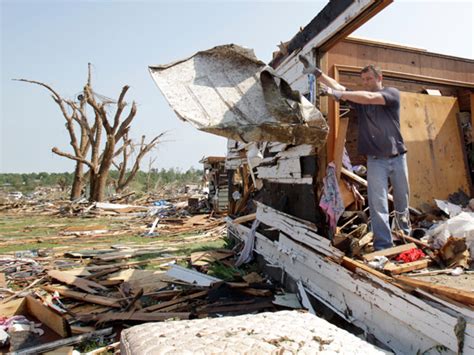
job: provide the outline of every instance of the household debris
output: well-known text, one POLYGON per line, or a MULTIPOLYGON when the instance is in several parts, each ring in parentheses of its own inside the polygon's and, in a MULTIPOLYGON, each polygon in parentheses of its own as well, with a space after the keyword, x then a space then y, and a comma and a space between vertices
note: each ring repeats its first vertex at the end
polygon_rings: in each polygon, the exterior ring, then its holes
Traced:
MULTIPOLYGON (((0 255, 0 311, 6 324, 22 320, 35 326, 13 334, 8 326, 4 328, 1 339, 4 344, 0 350, 21 352, 50 350, 84 341, 92 337, 102 336, 106 345, 115 344, 123 327, 144 322, 210 317, 286 309, 297 306, 274 301, 276 295, 284 296, 284 290, 252 271, 247 273, 235 266, 235 251, 221 248, 193 252, 186 255, 173 255, 175 251, 189 244, 211 242, 221 239, 225 234, 224 218, 207 214, 184 213, 187 207, 177 207, 177 203, 160 201, 149 206, 140 205, 98 204, 82 207, 76 218, 79 225, 69 226, 61 222, 27 227, 29 232, 37 228, 57 231, 40 238, 43 243, 53 241, 67 244, 54 248, 17 251, 0 255), (149 230, 150 222, 159 233, 153 238, 146 238, 144 244, 127 243, 103 244, 108 238, 115 238, 125 232, 139 236, 149 230), (103 218, 104 211, 112 223, 96 223, 95 218, 103 218), (95 246, 87 250, 87 243, 95 246), (119 229, 113 223, 119 223, 119 229)), ((4 236, 0 241, 0 247, 9 247, 11 239, 4 236)))

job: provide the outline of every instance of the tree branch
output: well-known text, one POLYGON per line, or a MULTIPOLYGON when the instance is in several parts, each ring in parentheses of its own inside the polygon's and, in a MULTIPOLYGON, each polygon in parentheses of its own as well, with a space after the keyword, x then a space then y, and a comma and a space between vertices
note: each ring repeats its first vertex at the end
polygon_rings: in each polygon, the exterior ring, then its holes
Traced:
POLYGON ((124 120, 120 126, 120 128, 116 131, 115 138, 117 141, 121 139, 126 132, 128 132, 129 126, 134 118, 136 114, 137 110, 136 104, 137 103, 133 102, 129 114, 125 120, 124 120))
POLYGON ((114 132, 115 132, 119 125, 120 119, 120 117, 126 105, 127 104, 123 101, 126 94, 129 89, 129 85, 125 85, 122 89, 121 93, 119 97, 117 105, 117 110, 114 119, 113 128, 114 132))
POLYGON ((93 169, 93 167, 91 163, 85 159, 81 157, 75 156, 71 154, 64 152, 60 151, 57 147, 53 147, 52 150, 52 152, 60 156, 61 156, 83 163, 87 165, 92 169, 93 169))

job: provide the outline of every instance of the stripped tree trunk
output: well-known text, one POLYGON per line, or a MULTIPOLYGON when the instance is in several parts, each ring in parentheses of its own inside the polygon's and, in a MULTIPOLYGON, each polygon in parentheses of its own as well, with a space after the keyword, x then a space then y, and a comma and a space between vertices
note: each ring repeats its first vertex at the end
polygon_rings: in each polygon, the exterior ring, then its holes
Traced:
POLYGON ((80 198, 85 181, 84 166, 89 167, 89 183, 90 189, 89 202, 103 201, 110 169, 114 163, 114 159, 123 152, 127 158, 122 165, 125 170, 120 174, 119 185, 120 190, 127 186, 139 170, 140 161, 158 142, 163 133, 153 139, 150 143, 146 144, 143 135, 139 153, 130 174, 125 178, 125 174, 128 157, 127 146, 131 141, 127 139, 131 123, 136 116, 137 108, 134 101, 131 106, 127 116, 123 118, 122 115, 127 105, 124 99, 129 87, 124 85, 117 101, 95 93, 92 89, 91 80, 91 66, 89 62, 87 83, 84 88, 82 94, 73 100, 65 100, 53 89, 48 85, 40 82, 23 79, 18 80, 43 86, 51 92, 54 100, 59 107, 66 121, 66 128, 70 137, 70 144, 73 149, 73 154, 61 151, 56 147, 52 148, 53 153, 70 159, 76 162, 74 179, 70 196, 72 200, 80 198), (111 105, 117 105, 114 115, 109 114, 107 109, 111 105), (94 115, 93 120, 87 115, 86 107, 92 108, 94 115), (102 151, 102 134, 104 130, 106 134, 105 146, 102 151), (124 144, 116 150, 116 145, 123 140, 124 144), (90 151, 90 158, 86 157, 90 151))

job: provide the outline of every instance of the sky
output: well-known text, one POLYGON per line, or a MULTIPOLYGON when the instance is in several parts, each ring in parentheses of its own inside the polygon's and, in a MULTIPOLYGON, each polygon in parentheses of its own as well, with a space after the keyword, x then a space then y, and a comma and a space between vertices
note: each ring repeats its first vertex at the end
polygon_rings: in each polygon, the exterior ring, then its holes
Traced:
MULTIPOLYGON (((149 138, 166 131, 167 135, 153 155, 153 168, 200 168, 199 160, 204 156, 224 156, 226 152, 226 139, 199 131, 178 119, 157 88, 148 71, 148 65, 164 64, 187 57, 198 51, 224 44, 233 43, 254 49, 257 57, 265 62, 269 62, 279 43, 290 39, 326 5, 327 1, 161 1, 65 0, 45 1, 0 0, 1 63, 0 112, 0 173, 60 172, 73 171, 74 162, 51 153, 52 146, 71 153, 64 119, 49 93, 41 87, 11 80, 17 78, 41 81, 50 85, 65 98, 73 98, 82 90, 87 78, 87 64, 92 62, 92 78, 94 91, 108 97, 117 98, 123 85, 131 85, 126 101, 137 101, 138 112, 132 126, 131 137, 137 139, 144 134, 149 138)), ((474 0, 454 1, 396 0, 352 35, 423 48, 433 52, 474 59, 474 0)), ((142 167, 146 170, 149 164, 146 158, 142 167)))

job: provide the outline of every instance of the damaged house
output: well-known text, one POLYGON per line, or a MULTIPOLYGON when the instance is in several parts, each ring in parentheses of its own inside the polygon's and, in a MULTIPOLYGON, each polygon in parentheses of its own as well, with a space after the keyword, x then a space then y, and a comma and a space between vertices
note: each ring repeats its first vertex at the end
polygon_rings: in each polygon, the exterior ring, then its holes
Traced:
MULTIPOLYGON (((445 285, 400 275, 440 261, 436 256, 409 264, 391 264, 382 271, 368 265, 377 255, 363 252, 369 241, 363 210, 366 181, 361 173, 366 159, 357 154, 357 115, 347 105, 319 96, 314 78, 302 74, 303 66, 297 57, 302 54, 349 89, 360 90, 359 73, 369 60, 383 68, 385 85, 401 90, 401 128, 408 150, 412 214, 416 219, 432 208, 435 200, 446 200, 453 193, 472 196, 473 156, 471 131, 474 121, 474 60, 431 53, 421 49, 360 39, 347 36, 388 5, 390 1, 331 1, 305 28, 284 44, 268 66, 256 58, 250 50, 234 45, 227 45, 200 52, 187 59, 167 65, 149 67, 153 78, 178 116, 201 130, 229 138, 227 159, 229 211, 228 233, 246 244, 245 250, 255 251, 270 266, 281 270, 282 276, 294 281, 300 292, 309 295, 392 351, 404 354, 442 350, 446 353, 474 353, 474 295, 471 278, 467 280, 469 288, 445 285), (348 216, 332 229, 326 215, 320 207, 325 181, 331 176, 336 186, 348 216), (347 230, 356 220, 360 226, 347 230)), ((433 256, 433 247, 411 237, 410 241, 386 257, 419 247, 433 256)), ((473 237, 465 241, 473 257, 473 237)))

